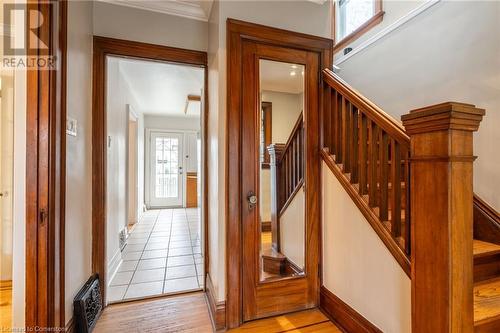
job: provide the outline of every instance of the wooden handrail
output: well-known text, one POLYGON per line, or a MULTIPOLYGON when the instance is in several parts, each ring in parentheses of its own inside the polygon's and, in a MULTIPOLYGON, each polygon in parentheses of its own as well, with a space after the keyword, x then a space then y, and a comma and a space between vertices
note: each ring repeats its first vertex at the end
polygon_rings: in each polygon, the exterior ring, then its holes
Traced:
POLYGON ((271 188, 271 221, 272 243, 272 248, 276 251, 280 251, 279 230, 280 226, 279 219, 283 212, 292 200, 302 186, 304 179, 304 143, 303 116, 301 112, 285 144, 274 143, 267 148, 270 158, 271 188))
POLYGON ((470 104, 448 102, 413 110, 401 117, 405 128, 330 71, 326 69, 323 73, 322 156, 325 164, 329 167, 405 272, 411 277, 412 293, 412 332, 474 332, 473 307, 473 222, 475 238, 497 243, 500 233, 499 214, 477 197, 473 197, 473 132, 477 131, 485 111, 470 104))
POLYGON ((304 142, 303 129, 303 113, 301 112, 295 124, 282 152, 280 159, 277 165, 279 178, 283 185, 281 187, 283 191, 278 196, 279 200, 278 211, 280 216, 303 184, 304 172, 304 153, 303 146, 304 142))
POLYGON ((323 74, 324 89, 323 99, 322 157, 377 233, 403 269, 409 276, 410 272, 411 237, 409 189, 410 165, 409 161, 410 139, 401 124, 351 87, 330 70, 324 69, 323 74))
POLYGON ((407 142, 409 144, 410 139, 401 123, 388 114, 368 99, 355 89, 349 85, 336 74, 329 69, 323 69, 323 80, 330 86, 336 89, 350 100, 358 109, 362 109, 366 114, 382 128, 392 136, 396 137, 399 140, 407 142))
MULTIPOLYGON (((286 143, 285 144, 283 152, 284 151, 285 153, 288 149, 289 150, 291 144, 296 136, 299 129, 302 129, 303 125, 303 112, 301 112, 294 125, 292 129, 291 133, 288 138, 286 143)), ((284 154, 280 157, 282 158, 284 154)))

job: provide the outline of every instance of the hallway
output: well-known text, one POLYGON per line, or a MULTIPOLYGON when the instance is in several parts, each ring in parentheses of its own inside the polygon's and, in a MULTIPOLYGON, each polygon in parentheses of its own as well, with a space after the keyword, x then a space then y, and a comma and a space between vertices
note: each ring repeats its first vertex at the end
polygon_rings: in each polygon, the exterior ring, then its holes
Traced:
POLYGON ((152 210, 145 212, 140 222, 133 227, 122 255, 123 260, 108 288, 108 299, 110 303, 133 299, 198 290, 203 288, 203 258, 201 253, 200 224, 199 211, 195 208, 188 209, 178 208, 172 209, 152 210))

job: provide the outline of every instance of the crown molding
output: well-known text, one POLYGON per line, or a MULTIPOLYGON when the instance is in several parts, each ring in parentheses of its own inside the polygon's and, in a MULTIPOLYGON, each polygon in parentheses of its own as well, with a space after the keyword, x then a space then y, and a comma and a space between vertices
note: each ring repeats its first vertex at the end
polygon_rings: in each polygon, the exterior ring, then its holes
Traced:
POLYGON ((124 0, 98 0, 96 1, 107 3, 139 9, 187 18, 202 21, 208 21, 213 3, 213 0, 201 0, 183 1, 179 0, 159 1, 124 0))

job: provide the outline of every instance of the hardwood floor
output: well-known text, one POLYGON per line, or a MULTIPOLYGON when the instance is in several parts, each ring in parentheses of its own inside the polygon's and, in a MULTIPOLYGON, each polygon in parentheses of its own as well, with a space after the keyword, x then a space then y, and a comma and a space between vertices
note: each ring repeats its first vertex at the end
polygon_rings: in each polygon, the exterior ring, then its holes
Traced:
MULTIPOLYGON (((155 299, 110 305, 105 310, 98 321, 94 333, 134 332, 151 332, 162 333, 181 332, 206 333, 213 332, 212 326, 204 293, 198 292, 182 295, 155 299)), ((315 309, 259 320, 246 323, 239 328, 227 331, 234 333, 242 332, 247 333, 274 333, 285 332, 304 333, 308 332, 323 333, 342 333, 320 310, 315 309)))
POLYGON ((11 327, 12 309, 12 281, 1 281, 0 284, 0 332, 3 328, 8 331, 11 327))
POLYGON ((236 333, 277 333, 282 332, 307 333, 311 332, 318 333, 341 333, 342 331, 338 328, 318 309, 311 309, 313 310, 302 311, 274 317, 248 322, 236 329, 230 330, 227 332, 236 333))
POLYGON ((212 332, 212 325, 209 317, 207 303, 206 304, 204 293, 198 291, 197 293, 140 301, 111 305, 106 308, 98 321, 94 333, 135 332, 153 332, 157 333, 162 332, 188 332, 197 333, 212 332))

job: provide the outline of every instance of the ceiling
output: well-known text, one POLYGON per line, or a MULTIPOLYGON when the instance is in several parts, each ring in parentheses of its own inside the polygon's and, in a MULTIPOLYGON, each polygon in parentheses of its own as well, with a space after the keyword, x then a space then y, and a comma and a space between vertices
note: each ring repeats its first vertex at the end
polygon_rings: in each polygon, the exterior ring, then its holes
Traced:
MULTIPOLYGON (((130 7, 142 9, 174 15, 199 20, 204 21, 208 21, 214 0, 97 0, 99 1, 111 3, 130 7)), ((307 0, 322 5, 327 1, 325 0, 307 0)))
POLYGON ((304 66, 287 63, 265 60, 260 60, 260 70, 261 90, 264 90, 280 92, 292 93, 296 94, 304 91, 304 79, 303 74, 304 66), (291 74, 295 72, 295 76, 291 74))
POLYGON ((201 95, 204 83, 204 69, 196 67, 158 62, 130 59, 118 58, 120 71, 127 82, 137 102, 139 111, 145 114, 151 114, 171 116, 185 116, 200 117, 200 102, 189 102, 187 113, 184 113, 186 107, 188 95, 201 95))
POLYGON ((208 21, 213 3, 213 0, 98 0, 100 1, 136 8, 169 14, 204 21, 208 21))

